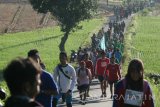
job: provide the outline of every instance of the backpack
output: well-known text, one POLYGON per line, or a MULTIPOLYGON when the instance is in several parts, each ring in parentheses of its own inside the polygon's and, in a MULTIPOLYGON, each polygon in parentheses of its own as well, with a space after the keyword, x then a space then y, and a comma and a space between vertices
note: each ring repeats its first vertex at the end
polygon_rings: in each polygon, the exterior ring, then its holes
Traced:
MULTIPOLYGON (((87 68, 86 67, 86 72, 87 76, 89 76, 88 72, 89 72, 87 68)), ((82 68, 79 68, 78 71, 78 78, 80 74, 80 69, 82 68)))

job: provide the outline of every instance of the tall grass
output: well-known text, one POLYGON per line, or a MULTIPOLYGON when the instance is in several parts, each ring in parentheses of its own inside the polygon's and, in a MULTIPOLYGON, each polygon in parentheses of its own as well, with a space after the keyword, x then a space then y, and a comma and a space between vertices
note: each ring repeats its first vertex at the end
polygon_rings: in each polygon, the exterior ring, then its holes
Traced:
MULTIPOLYGON (((134 58, 139 58, 143 61, 145 69, 145 73, 151 73, 149 72, 156 73, 160 73, 160 57, 159 53, 160 49, 160 41, 159 43, 160 38, 159 33, 160 35, 160 17, 156 17, 152 16, 153 17, 147 16, 138 16, 134 17, 126 35, 125 40, 125 50, 127 58, 126 57, 126 61, 124 64, 124 68, 122 68, 126 71, 128 64, 129 61, 134 58)), ((158 85, 153 84, 152 80, 151 82, 150 80, 151 86, 155 100, 155 106, 158 107, 160 106, 160 101, 159 103, 160 98, 160 94, 159 89, 160 91, 160 86, 158 85)))

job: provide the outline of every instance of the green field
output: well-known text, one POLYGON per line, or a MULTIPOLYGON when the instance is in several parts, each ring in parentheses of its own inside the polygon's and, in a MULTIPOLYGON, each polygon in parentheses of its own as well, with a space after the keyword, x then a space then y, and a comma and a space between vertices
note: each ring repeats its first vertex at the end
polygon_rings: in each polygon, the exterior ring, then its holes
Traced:
POLYGON ((145 69, 147 73, 149 72, 156 73, 160 73, 160 53, 159 55, 160 49, 160 35, 159 37, 160 31, 160 17, 151 17, 148 16, 144 17, 138 17, 136 18, 137 22, 135 31, 136 33, 136 35, 132 36, 132 46, 133 44, 132 51, 132 57, 138 57, 142 59, 144 63, 145 69))
MULTIPOLYGON (((26 57, 29 50, 35 48, 39 50, 40 54, 41 57, 45 64, 46 64, 47 70, 51 72, 52 70, 56 65, 59 61, 59 50, 58 46, 60 42, 60 40, 63 35, 63 33, 61 32, 59 27, 54 27, 54 30, 53 28, 49 28, 41 29, 29 32, 23 32, 11 34, 8 34, 0 35, 0 69, 3 69, 10 60, 18 56, 26 57)), ((96 33, 96 30, 99 30, 102 26, 105 20, 101 18, 97 19, 93 19, 89 21, 85 21, 80 24, 84 27, 83 28, 76 31, 77 32, 73 32, 69 35, 69 39, 67 41, 66 46, 66 50, 68 53, 69 54, 71 50, 77 50, 79 46, 81 46, 89 43, 91 39, 90 38, 92 35, 92 33, 96 33)))
MULTIPOLYGON (((148 16, 138 16, 134 17, 130 26, 126 34, 125 47, 125 55, 127 56, 126 61, 124 65, 125 75, 128 64, 129 61, 134 58, 141 58, 144 64, 145 74, 148 73, 160 73, 160 57, 159 53, 160 49, 160 35, 159 37, 160 31, 160 17, 148 16)), ((160 101, 159 103, 160 97, 160 85, 157 85, 153 84, 153 81, 148 79, 149 82, 150 80, 152 90, 154 95, 155 101, 155 107, 159 107, 160 105, 160 101)))

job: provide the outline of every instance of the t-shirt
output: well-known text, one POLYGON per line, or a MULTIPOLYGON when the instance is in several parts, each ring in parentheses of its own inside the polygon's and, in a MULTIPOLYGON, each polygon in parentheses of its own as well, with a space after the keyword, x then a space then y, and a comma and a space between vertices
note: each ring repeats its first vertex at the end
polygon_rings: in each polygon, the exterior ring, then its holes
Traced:
POLYGON ((74 68, 70 64, 66 64, 66 66, 61 66, 61 67, 63 71, 67 76, 71 78, 72 79, 67 78, 58 67, 58 65, 54 70, 54 75, 53 73, 54 77, 54 78, 57 84, 59 89, 61 92, 61 93, 65 93, 69 90, 73 90, 76 84, 76 73, 74 68))
POLYGON ((119 63, 121 62, 122 56, 121 52, 117 52, 116 50, 115 54, 115 58, 118 59, 119 63))
POLYGON ((109 79, 108 77, 109 81, 116 81, 120 79, 120 69, 118 64, 108 64, 107 69, 109 72, 109 79))
MULTIPOLYGON (((113 102, 113 106, 111 107, 122 107, 126 106, 124 104, 124 98, 126 90, 126 88, 124 84, 124 82, 126 78, 123 79, 117 83, 115 90, 115 94, 114 94, 115 96, 113 102)), ((143 91, 145 96, 143 96, 143 101, 142 106, 139 107, 154 107, 154 104, 152 91, 150 87, 148 82, 144 80, 143 81, 143 86, 144 84, 146 85, 142 87, 145 89, 143 91)))
MULTIPOLYGON (((41 83, 40 90, 46 90, 51 89, 57 91, 57 85, 56 85, 54 80, 51 74, 43 70, 41 76, 41 83)), ((43 93, 39 93, 37 97, 36 98, 37 101, 41 103, 44 107, 52 107, 52 101, 53 97, 52 99, 53 96, 51 95, 47 95, 43 93)))
POLYGON ((93 62, 90 60, 84 60, 86 64, 86 69, 87 67, 90 71, 92 75, 94 75, 93 62))
POLYGON ((87 84, 89 84, 91 76, 91 74, 90 70, 86 68, 87 69, 83 69, 79 68, 78 70, 77 68, 77 78, 78 84, 79 86, 87 84))
POLYGON ((105 70, 107 75, 108 74, 106 70, 107 65, 110 63, 110 59, 106 57, 104 59, 100 58, 98 59, 96 63, 96 67, 97 75, 102 75, 103 77, 105 70))

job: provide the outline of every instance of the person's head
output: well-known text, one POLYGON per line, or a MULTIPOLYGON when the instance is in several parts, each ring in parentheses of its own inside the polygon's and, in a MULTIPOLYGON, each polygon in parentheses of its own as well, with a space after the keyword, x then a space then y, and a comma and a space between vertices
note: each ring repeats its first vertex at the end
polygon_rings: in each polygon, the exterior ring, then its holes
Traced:
POLYGON ((63 51, 64 52, 60 52, 59 57, 60 63, 63 65, 67 64, 67 53, 63 51))
POLYGON ((41 68, 44 69, 46 68, 45 64, 43 63, 40 57, 39 52, 37 49, 33 49, 29 51, 28 54, 28 58, 32 58, 33 60, 39 64, 40 64, 41 68))
POLYGON ((143 75, 144 69, 143 62, 139 59, 132 59, 134 60, 130 60, 132 61, 130 62, 128 67, 127 76, 133 80, 134 81, 140 81, 138 80, 143 79, 143 75))
POLYGON ((40 63, 40 58, 39 53, 37 49, 33 49, 28 52, 28 57, 30 57, 35 61, 38 63, 40 63))
POLYGON ((89 58, 89 54, 87 53, 85 53, 84 58, 86 60, 90 59, 89 58))
POLYGON ((106 53, 103 49, 101 53, 102 58, 105 58, 106 57, 106 53))
POLYGON ((40 74, 41 72, 39 64, 35 62, 35 61, 30 58, 18 58, 16 59, 11 61, 4 70, 3 73, 4 78, 6 82, 12 96, 17 95, 23 95, 27 96, 31 98, 33 98, 39 93, 40 87, 40 82, 41 84, 40 78, 40 74))
POLYGON ((115 56, 115 54, 113 53, 111 54, 110 63, 113 64, 114 64, 116 59, 115 56))

